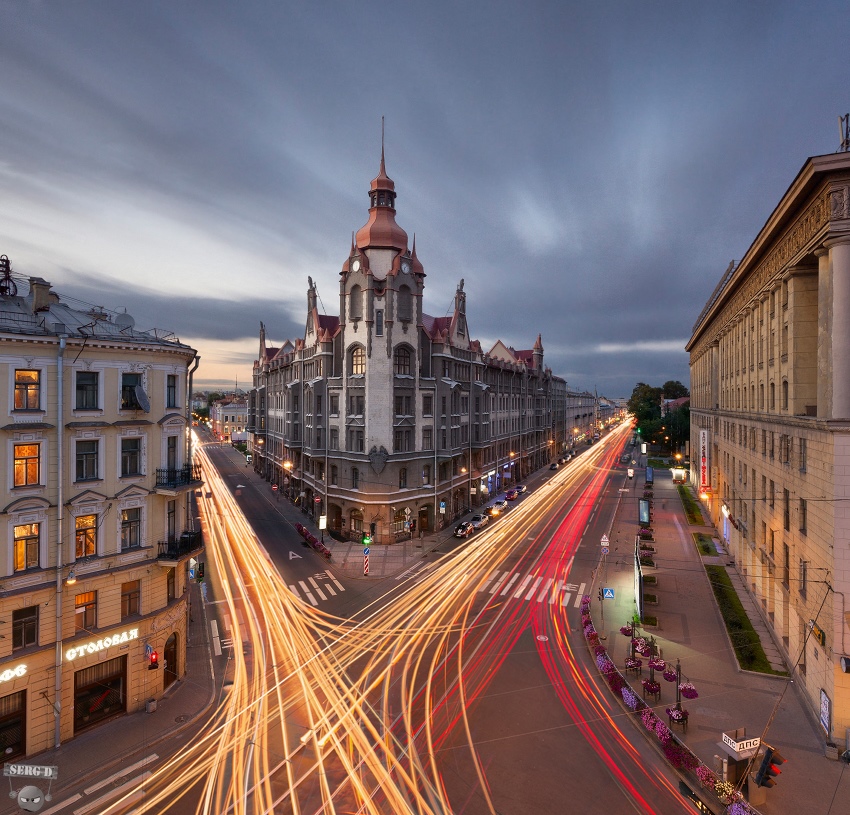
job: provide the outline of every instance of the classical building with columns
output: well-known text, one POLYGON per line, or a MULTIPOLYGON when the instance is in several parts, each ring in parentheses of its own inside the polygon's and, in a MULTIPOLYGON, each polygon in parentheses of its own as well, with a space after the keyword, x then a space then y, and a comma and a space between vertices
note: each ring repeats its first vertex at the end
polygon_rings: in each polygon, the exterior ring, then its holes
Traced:
POLYGON ((822 724, 825 739, 842 742, 850 725, 850 487, 850 152, 809 158, 738 265, 731 264, 698 318, 688 345, 691 376, 691 433, 693 477, 701 487, 703 500, 783 653, 794 677, 822 724))
POLYGON ((391 543, 416 531, 433 531, 548 463, 596 424, 595 398, 590 394, 572 394, 544 363, 544 350, 540 334, 528 350, 518 350, 500 341, 486 352, 472 336, 467 320, 467 295, 460 280, 450 316, 432 317, 424 311, 425 269, 396 219, 396 192, 382 158, 378 175, 370 184, 368 222, 358 231, 342 265, 339 280, 339 316, 319 313, 316 285, 309 279, 305 336, 275 347, 267 343, 265 326, 261 326, 259 354, 253 369, 253 389, 249 396, 249 428, 254 468, 317 519, 323 514, 335 536, 352 537, 371 533, 376 543, 391 543))

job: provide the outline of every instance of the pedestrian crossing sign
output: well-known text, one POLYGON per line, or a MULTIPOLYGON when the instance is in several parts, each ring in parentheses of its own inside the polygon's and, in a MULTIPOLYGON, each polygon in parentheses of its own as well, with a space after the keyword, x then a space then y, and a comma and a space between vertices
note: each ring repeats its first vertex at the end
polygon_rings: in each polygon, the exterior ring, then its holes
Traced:
POLYGON ((603 599, 615 599, 615 592, 613 588, 603 588, 603 599))

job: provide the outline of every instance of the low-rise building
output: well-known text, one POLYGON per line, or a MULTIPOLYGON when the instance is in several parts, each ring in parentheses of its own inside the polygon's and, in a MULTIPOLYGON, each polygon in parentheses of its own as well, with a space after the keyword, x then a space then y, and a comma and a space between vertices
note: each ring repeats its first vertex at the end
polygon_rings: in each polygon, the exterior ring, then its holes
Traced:
POLYGON ((188 611, 186 562, 201 549, 200 535, 193 527, 189 493, 201 483, 187 444, 187 393, 197 354, 171 335, 136 330, 131 316, 69 306, 40 278, 16 279, 5 256, 0 257, 0 410, 4 413, 1 476, 3 484, 0 579, 0 616, 6 624, 0 642, 0 748, 7 757, 35 753, 64 741, 110 717, 138 709, 184 675, 188 611), (149 670, 154 653, 162 668, 149 670))

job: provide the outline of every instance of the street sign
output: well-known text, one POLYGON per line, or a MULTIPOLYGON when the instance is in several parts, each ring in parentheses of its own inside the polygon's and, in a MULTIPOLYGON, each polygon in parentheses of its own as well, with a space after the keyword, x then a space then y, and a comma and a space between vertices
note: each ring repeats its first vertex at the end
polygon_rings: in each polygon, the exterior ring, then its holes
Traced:
POLYGON ((446 511, 446 506, 445 501, 441 501, 440 504, 440 513, 445 515, 446 511))
POLYGON ((602 546, 606 546, 609 542, 609 539, 607 535, 603 535, 600 542, 602 546))
POLYGON ((606 555, 609 554, 609 548, 605 546, 604 545, 601 549, 601 553, 602 555, 606 555))
POLYGON ((615 590, 612 588, 603 588, 603 599, 615 599, 615 590))
POLYGON ((364 556, 368 556, 370 553, 370 549, 369 547, 365 547, 363 551, 364 556))
POLYGON ((191 580, 195 578, 195 569, 193 568, 189 568, 188 573, 189 579, 191 580))
POLYGON ((277 492, 278 490, 279 489, 277 484, 273 484, 272 487, 272 491, 277 492))
POLYGON ((5 763, 3 773, 5 777, 34 778, 41 778, 54 780, 58 780, 58 766, 34 765, 5 763))
POLYGON ((314 498, 314 503, 318 504, 321 503, 322 499, 321 497, 317 496, 315 497, 314 498))
POLYGON ((154 648, 150 644, 146 644, 145 647, 145 657, 148 658, 154 653, 154 648))

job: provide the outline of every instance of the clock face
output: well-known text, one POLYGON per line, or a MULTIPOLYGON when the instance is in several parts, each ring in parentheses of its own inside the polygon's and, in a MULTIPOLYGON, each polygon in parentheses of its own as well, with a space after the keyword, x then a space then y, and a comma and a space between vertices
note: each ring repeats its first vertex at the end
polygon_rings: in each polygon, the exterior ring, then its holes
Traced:
POLYGON ((405 261, 401 263, 401 271, 405 273, 409 273, 411 267, 410 266, 409 262, 405 261))
POLYGON ((361 265, 359 260, 355 259, 352 264, 352 270, 356 272, 360 270, 361 265))

